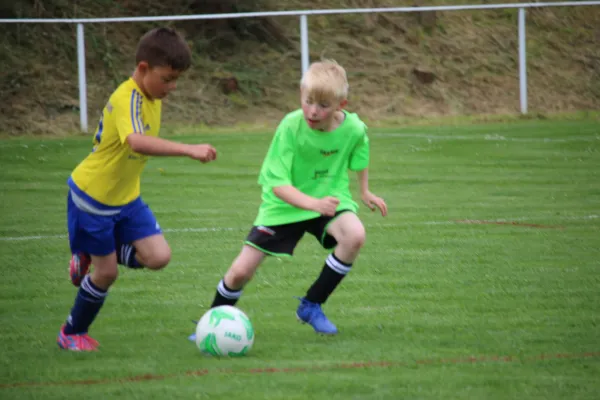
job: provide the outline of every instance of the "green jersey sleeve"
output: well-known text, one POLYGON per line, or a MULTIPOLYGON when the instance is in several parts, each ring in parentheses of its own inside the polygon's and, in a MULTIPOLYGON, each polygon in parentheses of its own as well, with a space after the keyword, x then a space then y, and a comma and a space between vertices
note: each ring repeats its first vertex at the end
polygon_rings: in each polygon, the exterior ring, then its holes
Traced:
POLYGON ((284 119, 277 129, 263 163, 259 177, 258 183, 263 186, 272 188, 274 187, 292 185, 292 165, 294 157, 294 141, 293 132, 289 127, 287 121, 284 119))
POLYGON ((369 164, 369 156, 370 152, 369 139, 367 133, 367 128, 365 124, 363 132, 350 156, 349 169, 353 171, 359 171, 363 170, 367 168, 369 164))

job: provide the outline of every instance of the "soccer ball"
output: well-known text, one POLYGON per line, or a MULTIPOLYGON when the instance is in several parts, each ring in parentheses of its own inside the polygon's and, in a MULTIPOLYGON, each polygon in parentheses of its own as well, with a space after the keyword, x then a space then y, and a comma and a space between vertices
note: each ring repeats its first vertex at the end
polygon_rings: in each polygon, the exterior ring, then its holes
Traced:
POLYGON ((232 306, 225 305, 213 308, 206 312, 199 321, 196 328, 196 345, 202 353, 214 356, 244 356, 251 348, 254 341, 254 329, 249 319, 244 312, 237 308, 232 306))

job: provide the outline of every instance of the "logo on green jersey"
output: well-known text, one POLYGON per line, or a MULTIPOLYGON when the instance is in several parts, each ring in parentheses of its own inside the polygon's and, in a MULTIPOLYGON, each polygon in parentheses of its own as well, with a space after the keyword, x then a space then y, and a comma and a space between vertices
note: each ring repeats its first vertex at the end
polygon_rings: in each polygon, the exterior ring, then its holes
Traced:
POLYGON ((323 170, 315 170, 314 173, 313 179, 318 179, 327 177, 328 175, 329 170, 327 169, 323 170))
POLYGON ((333 150, 320 150, 320 154, 324 156, 324 157, 328 157, 335 154, 339 152, 338 148, 333 150))

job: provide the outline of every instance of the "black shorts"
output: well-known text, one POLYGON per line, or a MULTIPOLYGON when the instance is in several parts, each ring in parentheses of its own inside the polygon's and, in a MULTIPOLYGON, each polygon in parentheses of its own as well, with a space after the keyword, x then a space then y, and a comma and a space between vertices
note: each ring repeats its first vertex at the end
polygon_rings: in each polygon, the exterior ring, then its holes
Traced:
POLYGON ((306 232, 313 235, 325 249, 333 249, 337 244, 336 238, 328 234, 326 230, 329 224, 341 214, 345 212, 352 212, 349 210, 340 210, 332 217, 321 216, 313 219, 281 225, 271 226, 254 226, 247 237, 245 243, 260 250, 268 255, 278 256, 281 255, 287 255, 291 256, 296 246, 306 232))

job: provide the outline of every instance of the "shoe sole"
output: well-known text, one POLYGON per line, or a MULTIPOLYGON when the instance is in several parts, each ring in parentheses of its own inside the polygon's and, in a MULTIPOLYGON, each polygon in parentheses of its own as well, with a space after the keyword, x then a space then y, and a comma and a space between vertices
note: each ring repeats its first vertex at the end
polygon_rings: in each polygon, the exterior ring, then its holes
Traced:
POLYGON ((80 258, 79 268, 76 267, 72 258, 69 264, 69 273, 72 284, 76 287, 80 287, 82 281, 85 276, 89 271, 90 266, 92 262, 87 262, 87 266, 83 267, 80 258))
POLYGON ((65 351, 82 352, 94 352, 99 350, 97 348, 91 349, 80 349, 68 347, 69 346, 65 347, 58 341, 57 342, 58 348, 65 351))
MULTIPOLYGON (((322 336, 334 336, 338 334, 339 332, 328 333, 324 332, 320 332, 315 330, 315 333, 322 336)), ((307 322, 301 319, 297 313, 296 312, 296 317, 298 321, 299 322, 304 325, 304 324, 308 324, 307 322)), ((314 331, 314 326, 313 329, 314 331)), ((311 326, 312 328, 312 325, 311 326)))

